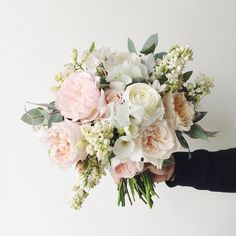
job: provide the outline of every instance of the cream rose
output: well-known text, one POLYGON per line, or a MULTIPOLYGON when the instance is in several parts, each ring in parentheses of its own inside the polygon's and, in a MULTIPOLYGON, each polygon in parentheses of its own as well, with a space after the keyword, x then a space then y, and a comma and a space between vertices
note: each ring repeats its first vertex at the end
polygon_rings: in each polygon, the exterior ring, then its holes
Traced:
POLYGON ((189 131, 191 127, 193 124, 194 113, 195 113, 193 104, 192 103, 187 101, 185 96, 183 92, 176 93, 174 94, 170 92, 169 92, 163 97, 163 101, 165 108, 165 118, 168 119, 172 119, 174 123, 175 129, 181 131, 189 131))
POLYGON ((159 168, 161 168, 164 159, 168 159, 172 153, 176 151, 178 147, 178 142, 174 131, 169 125, 167 121, 163 119, 164 120, 158 121, 156 122, 147 127, 143 128, 140 133, 139 140, 139 144, 143 154, 144 160, 145 162, 149 162, 155 165, 159 168))
POLYGON ((149 125, 158 120, 162 120, 164 113, 164 106, 162 102, 161 97, 157 91, 155 89, 148 85, 144 83, 136 83, 127 87, 125 91, 125 95, 129 101, 130 105, 131 115, 141 122, 143 126, 145 126, 149 125), (142 114, 142 117, 140 117, 140 114, 142 114))
POLYGON ((50 155, 55 162, 62 166, 67 167, 71 166, 72 164, 77 162, 79 160, 83 160, 85 159, 87 155, 85 151, 85 147, 83 144, 83 136, 80 131, 80 127, 78 124, 67 121, 62 122, 58 123, 53 123, 52 127, 46 131, 44 139, 49 148, 50 151, 50 155))

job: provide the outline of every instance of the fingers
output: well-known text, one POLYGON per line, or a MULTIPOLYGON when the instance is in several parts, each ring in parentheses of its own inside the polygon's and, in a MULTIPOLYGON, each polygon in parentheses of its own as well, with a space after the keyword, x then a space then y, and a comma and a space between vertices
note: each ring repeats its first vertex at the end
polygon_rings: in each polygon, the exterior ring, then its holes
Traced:
POLYGON ((153 174, 158 175, 165 175, 167 171, 167 168, 165 167, 161 168, 163 169, 158 169, 153 165, 150 163, 146 163, 144 167, 144 171, 147 170, 153 174))
POLYGON ((151 178, 152 178, 154 182, 159 183, 167 181, 167 175, 161 175, 151 174, 151 178))

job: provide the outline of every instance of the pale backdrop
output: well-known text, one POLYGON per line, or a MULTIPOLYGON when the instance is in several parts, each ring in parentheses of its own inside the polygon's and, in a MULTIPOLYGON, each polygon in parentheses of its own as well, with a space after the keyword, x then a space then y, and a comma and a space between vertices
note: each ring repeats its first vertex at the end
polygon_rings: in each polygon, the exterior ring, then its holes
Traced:
POLYGON ((200 148, 216 150, 235 146, 236 128, 235 90, 236 84, 235 70, 236 66, 236 0, 197 0, 182 0, 174 1, 144 0, 102 0, 98 1, 84 0, 24 0, 18 1, 0 0, 0 100, 1 105, 0 118, 0 235, 7 236, 96 236, 142 236, 147 235, 172 236, 230 236, 236 234, 236 194, 228 194, 194 190, 190 188, 178 187, 170 189, 164 183, 157 188, 161 199, 155 201, 154 209, 150 210, 140 203, 124 209, 116 207, 116 190, 110 177, 105 178, 88 199, 81 211, 77 212, 69 208, 70 188, 75 181, 73 170, 62 171, 50 162, 46 149, 37 139, 30 128, 19 120, 25 101, 46 102, 54 98, 48 87, 53 85, 54 73, 61 70, 64 63, 68 62, 68 56, 72 48, 77 47, 80 52, 88 47, 92 41, 96 40, 98 46, 108 45, 114 50, 126 50, 127 36, 131 36, 139 47, 150 34, 158 32, 160 41, 158 48, 163 51, 175 43, 192 46, 194 50, 194 61, 190 66, 197 72, 204 72, 215 77, 215 88, 211 95, 204 100, 202 108, 210 113, 202 123, 208 130, 220 130, 220 135, 209 142, 190 142, 192 150, 200 148))

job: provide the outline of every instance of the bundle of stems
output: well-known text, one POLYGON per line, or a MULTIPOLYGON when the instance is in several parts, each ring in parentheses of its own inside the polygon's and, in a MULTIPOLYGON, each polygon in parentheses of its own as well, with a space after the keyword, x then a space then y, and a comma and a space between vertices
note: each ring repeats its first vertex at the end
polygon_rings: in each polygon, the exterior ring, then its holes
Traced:
POLYGON ((150 176, 148 172, 145 171, 134 177, 129 179, 124 178, 120 180, 119 184, 118 185, 118 206, 120 206, 120 204, 123 208, 125 205, 126 196, 127 196, 130 203, 132 206, 135 199, 135 193, 137 193, 139 198, 146 204, 147 204, 151 209, 153 205, 153 201, 152 197, 155 196, 159 197, 155 191, 154 188, 155 188, 155 184, 150 176))

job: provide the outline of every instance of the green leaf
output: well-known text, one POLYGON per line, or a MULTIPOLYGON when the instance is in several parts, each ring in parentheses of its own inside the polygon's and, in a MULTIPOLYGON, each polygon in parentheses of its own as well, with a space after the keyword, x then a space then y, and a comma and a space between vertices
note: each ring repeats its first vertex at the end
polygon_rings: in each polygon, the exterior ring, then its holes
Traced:
POLYGON ((150 36, 146 41, 143 46, 141 51, 140 52, 144 54, 149 54, 154 52, 156 47, 158 43, 158 35, 156 34, 154 34, 150 36))
POLYGON ((182 132, 178 131, 177 130, 176 135, 182 147, 188 149, 189 155, 189 159, 191 159, 191 153, 190 148, 188 144, 188 143, 184 137, 183 138, 182 132))
POLYGON ((44 117, 40 110, 41 109, 32 109, 28 111, 21 117, 21 119, 22 121, 30 125, 39 125, 43 123, 44 121, 44 117))
POLYGON ((170 159, 165 159, 163 162, 163 166, 166 166, 164 167, 169 166, 170 166, 174 164, 174 161, 170 159))
POLYGON ((195 117, 193 121, 195 123, 201 120, 205 117, 208 112, 202 112, 196 111, 195 113, 195 117))
POLYGON ((64 118, 60 113, 54 113, 56 114, 51 114, 49 119, 48 122, 48 127, 49 129, 52 125, 52 123, 56 123, 61 122, 65 119, 64 118))
POLYGON ((137 55, 137 52, 134 44, 132 40, 133 39, 128 38, 128 49, 130 53, 136 53, 137 55))
POLYGON ((94 40, 89 49, 90 54, 91 53, 93 53, 95 49, 95 43, 94 40))
POLYGON ((55 101, 52 102, 48 104, 46 103, 36 103, 26 102, 33 105, 42 106, 40 107, 45 107, 51 110, 57 110, 55 106, 55 101))
POLYGON ((185 82, 187 82, 191 76, 193 72, 194 71, 187 71, 189 72, 185 72, 183 75, 182 81, 183 80, 185 82))
POLYGON ((208 137, 204 130, 201 128, 202 127, 196 124, 193 124, 191 127, 190 131, 185 132, 185 134, 186 134, 190 137, 194 139, 201 139, 208 140, 208 137))
POLYGON ((157 59, 163 59, 163 57, 168 53, 164 52, 158 52, 160 53, 156 53, 154 57, 155 57, 155 61, 157 59))
POLYGON ((205 134, 209 137, 216 137, 216 136, 219 132, 220 131, 215 131, 213 132, 204 130, 205 134))

